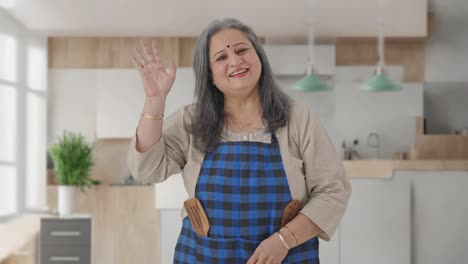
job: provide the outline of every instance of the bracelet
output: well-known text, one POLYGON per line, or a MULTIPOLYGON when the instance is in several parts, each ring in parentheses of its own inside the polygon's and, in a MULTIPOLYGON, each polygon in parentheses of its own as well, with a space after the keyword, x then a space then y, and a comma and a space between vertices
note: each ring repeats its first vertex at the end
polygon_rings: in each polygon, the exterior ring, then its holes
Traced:
POLYGON ((282 235, 278 232, 277 232, 280 239, 284 245, 287 249, 288 250, 290 250, 290 248, 284 239, 282 235))
POLYGON ((298 239, 295 233, 291 231, 289 227, 286 225, 284 226, 288 232, 292 234, 295 239, 296 245, 298 245, 298 239))
POLYGON ((141 113, 141 116, 144 118, 148 119, 159 120, 163 119, 164 115, 164 114, 158 116, 150 115, 145 113, 141 113))

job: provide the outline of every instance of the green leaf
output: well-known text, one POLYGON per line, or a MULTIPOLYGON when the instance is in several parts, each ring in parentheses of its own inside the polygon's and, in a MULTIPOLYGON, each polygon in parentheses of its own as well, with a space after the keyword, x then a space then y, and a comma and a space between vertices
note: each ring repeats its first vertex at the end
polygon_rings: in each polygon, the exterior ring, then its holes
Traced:
POLYGON ((94 185, 100 184, 100 181, 96 180, 90 178, 91 169, 94 164, 91 145, 86 142, 84 136, 79 133, 67 132, 66 129, 63 133, 62 137, 58 138, 58 143, 54 144, 49 148, 49 152, 54 165, 54 169, 58 178, 59 185, 68 185, 77 186, 84 191, 86 187, 90 187, 94 185))

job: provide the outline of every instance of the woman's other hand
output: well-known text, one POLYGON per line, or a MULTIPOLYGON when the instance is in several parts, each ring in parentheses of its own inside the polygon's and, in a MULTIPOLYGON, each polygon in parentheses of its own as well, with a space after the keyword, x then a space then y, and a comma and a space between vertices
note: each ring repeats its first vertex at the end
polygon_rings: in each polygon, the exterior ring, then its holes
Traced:
POLYGON ((277 233, 274 234, 260 243, 260 244, 256 249, 254 253, 250 258, 246 264, 281 264, 284 259, 288 254, 288 250, 282 242, 279 237, 277 233))
POLYGON ((168 72, 161 63, 159 52, 156 41, 152 40, 151 45, 152 53, 149 48, 143 41, 139 40, 140 48, 136 47, 135 52, 131 57, 131 58, 141 77, 147 97, 154 98, 166 98, 174 82, 176 73, 176 66, 172 63, 168 72))

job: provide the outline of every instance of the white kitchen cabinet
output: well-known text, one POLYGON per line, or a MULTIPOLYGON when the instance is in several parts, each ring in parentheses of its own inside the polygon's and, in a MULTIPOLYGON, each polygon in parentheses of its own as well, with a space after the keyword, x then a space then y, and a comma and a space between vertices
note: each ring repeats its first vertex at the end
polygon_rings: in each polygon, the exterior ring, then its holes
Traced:
MULTIPOLYGON (((97 71, 97 93, 96 106, 97 138, 131 138, 134 134, 144 105, 145 95, 140 78, 137 71, 133 69, 103 69, 97 71)), ((177 71, 176 79, 167 99, 166 104, 165 116, 169 115, 184 105, 192 103, 194 88, 194 76, 192 68, 179 68, 177 71)))
POLYGON ((468 222, 468 192, 466 191, 468 184, 468 171, 396 171, 395 176, 396 180, 406 182, 411 185, 412 195, 412 243, 413 247, 412 256, 412 264, 436 264, 440 263, 461 264, 467 263, 468 255, 468 232, 466 227, 468 222))
POLYGON ((63 130, 66 130, 81 133, 87 140, 91 141, 95 139, 96 122, 95 117, 96 107, 95 103, 96 85, 96 71, 85 69, 49 69, 48 84, 49 82, 48 106, 47 104, 48 112, 48 135, 47 142, 50 144, 57 142, 57 137, 61 135, 63 130))
POLYGON ((169 176, 166 180, 160 183, 155 184, 155 208, 160 210, 165 209, 178 209, 180 210, 183 206, 184 201, 188 199, 189 197, 184 185, 182 174, 181 173, 169 176))
POLYGON ((341 223, 341 231, 340 235, 341 241, 340 252, 341 264, 391 264, 389 263, 409 264, 411 260, 411 229, 410 184, 404 181, 367 179, 355 179, 351 181, 353 190, 347 211, 341 223))
POLYGON ((330 240, 331 241, 324 241, 320 239, 319 240, 319 255, 320 263, 333 264, 340 264, 340 245, 341 227, 338 227, 334 234, 330 240))
POLYGON ((178 238, 181 231, 182 225, 182 220, 180 214, 180 209, 159 209, 160 221, 159 231, 160 247, 160 259, 159 263, 173 263, 174 253, 178 238))

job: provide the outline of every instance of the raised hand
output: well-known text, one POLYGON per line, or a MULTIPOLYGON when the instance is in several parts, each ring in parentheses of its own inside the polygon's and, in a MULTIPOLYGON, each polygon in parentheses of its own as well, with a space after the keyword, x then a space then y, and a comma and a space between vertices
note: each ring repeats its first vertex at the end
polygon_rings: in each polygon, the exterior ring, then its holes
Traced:
POLYGON ((143 53, 136 46, 135 50, 135 54, 131 56, 131 58, 140 75, 147 96, 151 98, 166 98, 174 82, 176 73, 176 66, 172 63, 168 72, 161 63, 158 49, 156 41, 151 41, 152 53, 150 50, 140 39, 139 43, 143 53))

